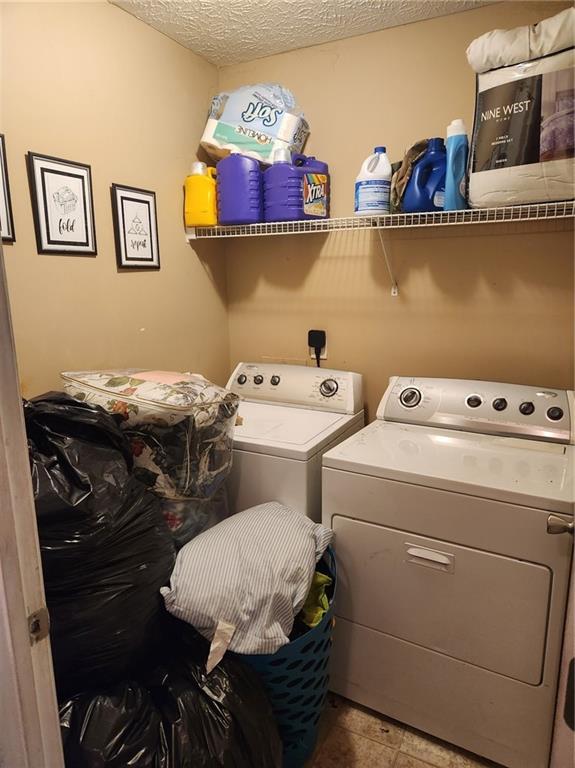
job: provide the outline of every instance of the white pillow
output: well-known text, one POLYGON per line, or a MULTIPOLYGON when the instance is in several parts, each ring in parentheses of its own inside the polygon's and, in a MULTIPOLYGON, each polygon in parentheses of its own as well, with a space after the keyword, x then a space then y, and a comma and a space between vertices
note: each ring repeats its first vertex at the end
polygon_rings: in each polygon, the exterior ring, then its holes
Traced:
POLYGON ((316 565, 332 538, 332 531, 278 502, 269 502, 241 512, 202 533, 183 547, 178 554, 170 585, 161 590, 168 611, 178 618, 189 623, 208 640, 213 641, 217 626, 227 628, 227 638, 222 642, 232 651, 248 654, 272 654, 288 642, 295 617, 302 607, 310 588, 316 565))

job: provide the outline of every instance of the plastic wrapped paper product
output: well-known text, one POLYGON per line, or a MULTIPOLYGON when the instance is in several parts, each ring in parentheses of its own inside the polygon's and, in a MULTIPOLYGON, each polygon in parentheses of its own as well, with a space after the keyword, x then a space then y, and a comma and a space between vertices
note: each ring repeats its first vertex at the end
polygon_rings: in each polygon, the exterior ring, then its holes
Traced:
POLYGON ((57 687, 60 695, 72 694, 92 685, 116 681, 147 660, 161 637, 161 621, 165 614, 159 589, 168 582, 175 559, 173 541, 160 512, 158 499, 130 474, 132 459, 129 444, 113 417, 100 408, 76 401, 62 393, 51 393, 25 403, 24 409, 47 603, 51 620, 51 643, 57 687))
POLYGON ((575 198, 575 9, 569 9, 532 27, 523 27, 507 31, 496 30, 473 41, 467 52, 469 63, 478 72, 475 116, 469 168, 469 201, 472 207, 489 207, 566 200, 575 198))
POLYGON ((179 545, 227 514, 222 487, 231 467, 234 423, 239 401, 237 395, 213 384, 200 375, 174 372, 130 370, 71 372, 62 374, 66 392, 78 400, 99 405, 108 411, 120 415, 122 429, 131 443, 135 466, 135 475, 160 497, 165 518, 179 545))
POLYGON ((230 93, 220 93, 213 98, 206 126, 200 143, 213 158, 221 158, 233 152, 238 152, 270 165, 275 149, 285 149, 293 153, 300 153, 309 134, 309 127, 302 113, 296 105, 293 94, 287 89, 278 84, 258 84, 244 86, 230 93))

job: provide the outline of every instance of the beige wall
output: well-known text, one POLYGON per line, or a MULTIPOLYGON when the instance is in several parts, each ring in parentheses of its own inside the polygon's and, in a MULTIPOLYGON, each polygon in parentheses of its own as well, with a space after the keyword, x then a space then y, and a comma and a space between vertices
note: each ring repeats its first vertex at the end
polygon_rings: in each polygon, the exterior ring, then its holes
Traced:
POLYGON ((573 386, 573 276, 572 233, 562 225, 533 225, 522 232, 493 228, 393 234, 390 247, 402 293, 394 299, 377 241, 366 232, 228 242, 226 272, 223 243, 203 243, 193 250, 182 240, 180 187, 203 127, 209 97, 217 90, 251 82, 277 80, 292 88, 309 116, 312 132, 307 150, 330 162, 333 182, 333 215, 351 214, 354 176, 374 144, 385 143, 394 159, 419 137, 443 134, 448 121, 461 115, 471 124, 475 81, 463 54, 469 41, 486 30, 534 22, 567 4, 518 2, 497 5, 268 58, 220 70, 215 68, 120 10, 105 3, 3 3, 1 125, 7 140, 17 242, 5 250, 23 392, 28 396, 56 386, 61 369, 123 365, 199 370, 221 383, 238 359, 278 358, 304 360, 307 329, 320 326, 328 330, 328 366, 357 369, 364 374, 371 417, 389 375, 393 373, 488 378, 555 386, 573 386), (98 249, 97 258, 37 255, 24 159, 28 149, 92 164, 98 249), (108 188, 113 181, 151 189, 157 192, 162 269, 157 273, 117 273, 108 188), (354 136, 356 122, 364 133, 354 136))
POLYGON ((181 208, 183 179, 196 150, 210 97, 217 87, 216 68, 119 9, 104 3, 3 3, 1 129, 6 136, 17 242, 4 248, 23 394, 32 395, 59 386, 59 370, 121 366, 147 366, 198 371, 225 383, 229 361, 223 261, 213 249, 204 248, 199 257, 184 241, 181 208), (28 150, 91 164, 92 170, 98 252, 96 258, 37 254, 24 157, 28 150), (117 273, 109 191, 112 182, 154 190, 157 196, 161 271, 117 273))
MULTIPOLYGON (((392 234, 391 249, 401 293, 394 299, 377 241, 368 234, 353 233, 244 240, 227 243, 228 290, 231 362, 272 357, 304 359, 307 329, 324 327, 328 333, 328 366, 354 369, 364 373, 371 418, 390 374, 483 378, 561 387, 573 386, 573 260, 572 231, 560 226, 534 224, 520 233, 512 229, 490 228, 392 234)), ((495 5, 221 69, 219 85, 222 90, 253 82, 277 81, 293 89, 312 126, 307 151, 329 162, 333 182, 332 215, 343 216, 353 212, 353 184, 360 165, 375 144, 385 144, 394 161, 418 138, 445 134, 445 127, 454 117, 463 117, 471 128, 474 100, 474 76, 464 56, 470 40, 490 29, 532 23, 568 6, 564 3, 518 2, 495 5)))

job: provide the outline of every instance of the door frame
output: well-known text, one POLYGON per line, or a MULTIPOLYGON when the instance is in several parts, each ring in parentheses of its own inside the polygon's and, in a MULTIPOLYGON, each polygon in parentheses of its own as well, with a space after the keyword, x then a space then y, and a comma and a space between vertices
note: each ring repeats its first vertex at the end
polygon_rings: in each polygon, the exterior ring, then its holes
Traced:
POLYGON ((0 765, 12 768, 64 768, 49 635, 34 642, 30 635, 29 616, 46 608, 41 562, 25 429, 21 400, 3 254, 0 246, 0 650, 0 765))

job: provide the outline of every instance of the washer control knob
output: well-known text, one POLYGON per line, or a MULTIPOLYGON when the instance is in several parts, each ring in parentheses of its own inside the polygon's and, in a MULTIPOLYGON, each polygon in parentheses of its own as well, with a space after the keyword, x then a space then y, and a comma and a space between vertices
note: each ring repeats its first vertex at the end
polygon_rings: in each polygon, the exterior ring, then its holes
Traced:
POLYGON ((493 400, 492 407, 497 411, 502 411, 506 409, 508 404, 506 399, 501 397, 493 400))
POLYGON ((260 385, 263 383, 264 379, 264 377, 260 374, 258 374, 254 376, 254 382, 256 385, 260 385))
POLYGON ((270 381, 273 386, 277 386, 280 382, 280 377, 277 375, 272 375, 270 381))
POLYGON ((410 408, 417 406, 421 400, 421 393, 418 389, 410 387, 403 390, 400 394, 400 403, 404 406, 410 408))
POLYGON ((338 384, 336 380, 332 378, 329 378, 322 381, 319 388, 320 393, 325 397, 332 397, 337 393, 338 389, 338 384))
POLYGON ((240 386, 241 385, 245 384, 247 380, 247 376, 244 374, 240 374, 237 378, 237 382, 240 386))
POLYGON ((563 409, 557 406, 553 406, 555 407, 550 407, 547 411, 547 416, 550 420, 554 421, 558 421, 562 418, 564 414, 563 409))
POLYGON ((520 404, 519 409, 520 413, 527 416, 533 414, 535 407, 533 403, 529 401, 525 401, 520 404))
POLYGON ((480 406, 483 402, 481 397, 477 395, 471 395, 467 397, 466 402, 467 405, 472 408, 476 408, 480 406))

